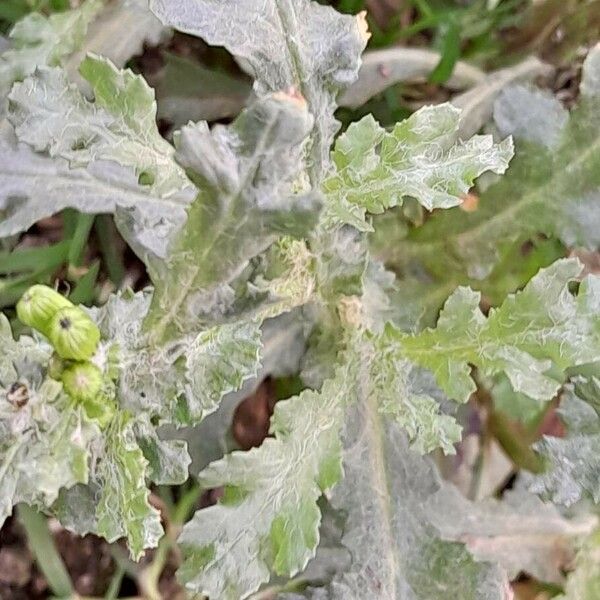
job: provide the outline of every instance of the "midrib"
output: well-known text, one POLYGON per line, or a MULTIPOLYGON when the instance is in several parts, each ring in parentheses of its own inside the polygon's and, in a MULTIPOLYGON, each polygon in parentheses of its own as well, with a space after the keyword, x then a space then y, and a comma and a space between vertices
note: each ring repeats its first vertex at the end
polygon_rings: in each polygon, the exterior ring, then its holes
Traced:
MULTIPOLYGON (((295 83, 303 98, 305 98, 309 106, 309 110, 315 119, 311 133, 311 146, 310 150, 313 157, 321 142, 321 137, 317 122, 318 115, 314 114, 313 98, 309 88, 305 84, 306 78, 306 74, 303 68, 301 55, 298 47, 295 41, 297 28, 287 15, 288 11, 295 21, 297 21, 295 10, 292 3, 288 0, 274 0, 278 19, 282 28, 284 42, 287 48, 290 61, 290 65, 293 71, 295 83), (281 6, 285 2, 285 7, 281 6)), ((311 183, 314 186, 318 184, 318 175, 314 167, 310 167, 308 172, 311 183)))
MULTIPOLYGON (((179 293, 168 311, 159 321, 151 335, 151 339, 156 343, 161 340, 165 331, 193 288, 197 286, 197 278, 207 259, 220 236, 231 220, 240 199, 254 175, 262 157, 266 139, 268 139, 277 119, 276 114, 269 123, 265 125, 264 131, 255 150, 253 158, 237 191, 231 198, 227 211, 221 218, 221 226, 212 229, 213 233, 208 244, 203 251, 196 264, 191 268, 183 282, 179 293)), ((187 225, 184 229, 187 235, 187 225)))
POLYGON ((377 574, 385 577, 388 582, 382 588, 390 592, 389 599, 396 599, 398 594, 397 585, 399 562, 391 524, 392 520, 392 509, 390 503, 394 496, 391 492, 385 465, 385 454, 383 444, 384 433, 382 429, 380 415, 376 396, 368 391, 369 375, 361 373, 360 384, 361 397, 357 401, 364 403, 366 413, 365 426, 365 431, 373 468, 368 470, 371 474, 373 495, 379 508, 378 512, 381 516, 381 532, 384 539, 380 540, 385 548, 385 560, 390 568, 377 574))

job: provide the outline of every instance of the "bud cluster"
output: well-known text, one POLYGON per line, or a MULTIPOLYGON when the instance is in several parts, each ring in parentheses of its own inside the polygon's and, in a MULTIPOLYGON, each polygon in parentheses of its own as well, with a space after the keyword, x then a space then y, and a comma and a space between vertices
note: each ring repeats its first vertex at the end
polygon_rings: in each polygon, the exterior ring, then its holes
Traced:
POLYGON ((100 332, 97 326, 85 312, 56 291, 44 285, 34 285, 26 291, 16 306, 18 318, 25 324, 36 330, 48 338, 55 350, 48 371, 49 376, 62 382, 65 392, 74 400, 82 405, 89 417, 94 419, 103 427, 107 425, 113 417, 115 408, 109 394, 106 393, 103 372, 90 360, 97 350, 100 339, 100 332))

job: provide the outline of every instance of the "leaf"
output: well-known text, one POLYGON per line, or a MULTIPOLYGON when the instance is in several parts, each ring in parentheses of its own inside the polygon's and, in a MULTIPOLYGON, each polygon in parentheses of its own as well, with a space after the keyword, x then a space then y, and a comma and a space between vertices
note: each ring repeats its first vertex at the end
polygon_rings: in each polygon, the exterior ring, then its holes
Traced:
POLYGON ((206 123, 187 126, 182 130, 177 143, 179 160, 199 189, 198 197, 190 208, 186 225, 173 243, 165 263, 151 272, 155 288, 154 298, 145 326, 151 333, 154 342, 196 329, 204 322, 210 324, 222 319, 232 301, 229 284, 240 275, 250 259, 265 251, 282 233, 302 237, 315 225, 320 205, 316 192, 302 191, 298 192, 302 148, 312 125, 312 120, 302 99, 284 94, 275 94, 258 101, 242 113, 230 127, 216 126, 210 132, 206 123))
POLYGON ((510 579, 514 580, 521 572, 525 572, 539 580, 559 584, 563 582, 565 570, 569 565, 581 540, 591 533, 597 524, 597 518, 592 515, 582 515, 574 517, 564 517, 554 505, 542 501, 536 496, 519 488, 504 493, 501 500, 491 498, 478 503, 472 502, 464 498, 455 487, 445 483, 444 490, 433 498, 428 507, 432 514, 432 520, 445 539, 461 541, 478 561, 496 563, 506 570, 510 579))
POLYGON ((126 538, 132 559, 138 560, 146 548, 156 547, 163 534, 159 512, 148 503, 149 491, 146 486, 147 462, 136 442, 131 422, 125 415, 112 422, 106 436, 104 454, 99 460, 92 484, 97 482, 97 505, 96 509, 97 533, 111 543, 122 537, 126 538))
POLYGON ((349 409, 344 435, 344 480, 333 490, 332 505, 347 514, 342 542, 352 557, 351 565, 335 577, 325 590, 318 590, 310 597, 322 600, 345 600, 349 598, 376 598, 383 600, 446 600, 452 596, 466 600, 509 600, 508 581, 502 570, 489 564, 475 562, 463 544, 445 541, 432 518, 434 511, 429 507, 437 495, 443 493, 449 484, 442 483, 433 464, 410 450, 403 432, 397 425, 381 416, 375 403, 364 400, 349 409))
POLYGON ((176 129, 191 121, 205 120, 211 122, 236 116, 245 105, 252 91, 251 82, 247 79, 214 68, 210 69, 198 62, 165 51, 164 56, 165 64, 152 83, 156 90, 159 117, 168 120, 176 129))
POLYGON ((187 443, 182 440, 162 440, 148 418, 138 417, 134 424, 135 437, 144 457, 148 461, 149 479, 153 482, 160 485, 172 485, 183 484, 188 478, 188 470, 191 460, 187 450, 187 443))
POLYGON ((224 485, 224 496, 217 505, 200 511, 186 524, 178 541, 184 554, 184 563, 177 574, 189 590, 217 598, 236 600, 246 597, 268 579, 270 571, 280 575, 291 576, 303 569, 314 554, 319 538, 320 511, 317 506, 317 499, 341 478, 341 451, 339 434, 342 424, 345 404, 352 393, 352 374, 349 366, 335 378, 325 383, 321 392, 305 391, 298 396, 277 404, 271 424, 272 437, 267 438, 260 447, 246 452, 235 452, 208 466, 199 476, 199 483, 208 489, 224 485))
POLYGON ((339 219, 353 225, 353 219, 344 218, 343 212, 355 207, 362 212, 381 213, 386 209, 401 204, 406 196, 415 197, 427 210, 457 206, 473 184, 474 179, 486 171, 504 173, 512 154, 512 143, 510 138, 495 146, 490 136, 475 136, 465 143, 458 139, 459 111, 447 103, 436 107, 425 107, 397 125, 388 133, 369 115, 357 123, 351 124, 346 132, 338 138, 332 156, 337 171, 324 182, 328 211, 334 211, 339 219))
POLYGON ((79 66, 89 53, 99 55, 109 60, 118 68, 124 67, 128 60, 134 56, 142 54, 145 44, 152 46, 158 45, 167 32, 163 26, 149 9, 147 0, 114 0, 105 5, 91 24, 83 43, 68 59, 65 66, 69 74, 69 78, 80 86, 88 87, 78 73, 79 66))
POLYGON ((594 248, 600 243, 598 203, 600 146, 599 96, 594 85, 585 86, 596 76, 596 55, 600 50, 593 49, 583 65, 583 94, 560 132, 555 124, 545 132, 546 125, 562 118, 556 104, 542 97, 535 100, 529 95, 530 108, 523 109, 522 92, 507 91, 496 108, 496 115, 504 114, 504 133, 525 135, 529 139, 517 140, 516 156, 506 176, 480 194, 478 210, 470 213, 458 212, 435 215, 422 227, 411 232, 407 239, 395 245, 392 260, 396 265, 421 264, 436 277, 443 279, 454 273, 464 281, 465 276, 484 280, 507 248, 524 242, 540 233, 560 239, 567 246, 579 245, 594 248), (525 127, 520 116, 518 121, 507 119, 508 105, 515 106, 517 101, 532 122, 525 127), (552 142, 557 137, 551 148, 544 145, 552 142))
POLYGON ((376 352, 371 361, 370 375, 372 388, 371 393, 379 404, 380 412, 396 422, 405 430, 412 444, 412 448, 423 455, 441 447, 446 454, 455 454, 454 444, 460 441, 462 430, 452 415, 444 414, 439 407, 446 399, 428 375, 397 355, 393 344, 383 342, 376 346, 376 352))
POLYGON ((63 488, 67 488, 88 479, 88 463, 90 444, 99 434, 98 429, 84 417, 81 409, 76 407, 62 391, 62 386, 57 382, 45 378, 45 365, 51 353, 48 346, 31 338, 23 336, 17 341, 13 340, 8 321, 4 315, 0 315, 0 335, 3 350, 0 361, 0 482, 2 493, 0 499, 0 526, 11 513, 13 506, 20 502, 24 502, 42 510, 49 508, 63 488))
POLYGON ((0 237, 7 237, 26 230, 38 220, 59 212, 65 208, 73 208, 86 213, 104 213, 117 212, 116 219, 120 232, 142 258, 165 256, 167 243, 173 231, 184 223, 186 217, 185 208, 193 198, 191 187, 165 200, 149 192, 147 186, 140 186, 133 172, 116 164, 102 161, 94 162, 86 168, 69 168, 68 162, 58 157, 52 158, 34 152, 25 144, 19 144, 16 140, 12 128, 5 120, 0 125, 0 237))
POLYGON ((150 7, 166 25, 203 38, 208 44, 226 47, 256 80, 255 88, 259 95, 295 88, 307 100, 309 112, 314 116, 310 153, 312 180, 316 182, 326 167, 331 143, 337 128, 333 115, 336 107, 335 99, 339 90, 355 80, 359 65, 359 58, 368 38, 364 16, 353 17, 340 15, 332 9, 308 0, 226 0, 216 3, 211 0, 151 0, 150 7), (253 24, 252 35, 247 35, 248 22, 253 24))
POLYGON ((600 503, 600 482, 598 478, 600 466, 600 381, 595 376, 589 379, 575 378, 575 386, 568 386, 562 398, 559 410, 561 416, 567 425, 568 433, 565 438, 545 436, 535 447, 544 457, 547 467, 546 472, 532 478, 530 485, 531 491, 540 494, 558 504, 569 506, 586 497, 591 497, 596 504, 600 503))
POLYGON ((476 388, 470 376, 470 364, 477 366, 486 374, 505 372, 514 390, 539 400, 549 400, 558 390, 561 383, 547 374, 553 364, 561 370, 599 359, 600 343, 597 321, 600 279, 590 275, 581 283, 577 297, 572 296, 567 287, 569 282, 581 273, 581 265, 577 260, 559 260, 550 267, 539 272, 522 291, 508 297, 500 308, 491 309, 487 320, 479 309, 480 295, 466 288, 458 288, 445 304, 436 327, 413 335, 403 334, 390 325, 386 332, 390 342, 397 340, 400 346, 399 351, 404 357, 432 371, 439 385, 451 398, 464 402, 476 388))
POLYGON ((52 510, 64 526, 80 535, 91 533, 102 536, 110 543, 125 537, 133 560, 139 560, 146 549, 156 547, 163 534, 159 512, 149 504, 148 499, 150 493, 146 485, 149 465, 137 443, 132 418, 121 412, 111 423, 96 450, 96 460, 88 485, 79 485, 62 492, 52 510))
POLYGON ((151 292, 147 291, 134 294, 126 293, 119 296, 112 296, 102 308, 91 310, 104 338, 110 341, 105 350, 109 364, 115 362, 118 372, 118 396, 121 407, 145 418, 159 417, 161 422, 187 424, 198 423, 217 408, 223 395, 241 388, 244 381, 254 376, 260 366, 261 350, 260 323, 255 321, 222 324, 175 340, 165 346, 155 347, 148 344, 148 337, 142 330, 142 324, 151 302, 151 292))
POLYGON ((600 563, 598 560, 598 551, 600 544, 600 534, 598 530, 588 538, 578 554, 575 564, 575 570, 569 575, 565 589, 565 595, 557 597, 557 600, 595 600, 600 593, 600 563))
POLYGON ((47 17, 38 13, 31 13, 16 24, 10 34, 13 47, 0 54, 0 117, 2 116, 4 100, 14 82, 21 81, 42 66, 58 66, 83 43, 88 27, 102 7, 102 0, 86 0, 78 8, 53 14, 47 17))
POLYGON ((35 75, 14 86, 9 98, 11 103, 9 116, 19 140, 27 143, 39 152, 46 151, 52 156, 64 158, 74 167, 84 167, 100 160, 111 161, 130 168, 135 172, 139 182, 152 193, 162 197, 169 197, 190 186, 182 169, 174 162, 174 148, 160 136, 155 120, 156 106, 153 92, 141 76, 135 75, 130 70, 120 71, 105 58, 88 56, 81 65, 80 71, 94 91, 95 103, 88 102, 74 85, 68 83, 65 72, 59 69, 39 68, 35 75))

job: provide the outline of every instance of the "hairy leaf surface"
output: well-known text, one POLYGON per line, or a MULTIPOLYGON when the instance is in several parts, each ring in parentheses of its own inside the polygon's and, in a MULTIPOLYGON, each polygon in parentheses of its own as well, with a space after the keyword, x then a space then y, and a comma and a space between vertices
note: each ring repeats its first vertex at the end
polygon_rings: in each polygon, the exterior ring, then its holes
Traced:
POLYGON ((47 151, 50 155, 67 159, 72 166, 86 166, 98 160, 109 160, 133 169, 142 185, 146 185, 151 192, 164 197, 172 195, 190 186, 182 169, 173 161, 174 148, 160 136, 156 123, 156 105, 153 92, 141 76, 135 75, 129 70, 119 70, 109 61, 100 57, 87 56, 79 70, 93 88, 95 103, 89 102, 74 85, 69 83, 65 72, 60 69, 40 68, 35 75, 15 85, 9 96, 11 107, 9 117, 20 141, 26 142, 37 151, 47 151))
POLYGON ((360 222, 365 213, 379 213, 402 202, 407 195, 416 199, 427 209, 448 208, 460 204, 476 178, 486 171, 504 173, 512 154, 512 141, 507 139, 497 146, 491 136, 475 136, 465 142, 459 141, 459 121, 460 111, 449 104, 422 108, 387 132, 370 115, 350 125, 347 131, 337 139, 332 157, 336 172, 324 182, 328 211, 341 220, 362 229, 368 227, 360 222))
POLYGON ((561 384, 547 374, 553 364, 562 369, 598 360, 600 356, 600 324, 598 320, 598 309, 600 298, 600 279, 590 275, 581 283, 578 296, 572 296, 567 285, 580 274, 582 267, 577 260, 560 260, 537 274, 522 291, 508 297, 501 307, 491 310, 487 319, 479 309, 480 295, 466 288, 458 288, 445 304, 435 329, 428 329, 416 335, 403 334, 390 325, 385 332, 391 343, 396 340, 404 357, 432 371, 439 385, 450 397, 465 402, 476 387, 470 376, 470 363, 490 374, 505 372, 515 391, 524 393, 534 399, 549 400, 556 392, 561 384))
POLYGON ((291 576, 303 569, 314 553, 319 537, 320 510, 317 506, 317 499, 341 478, 341 450, 339 435, 343 422, 344 407, 352 393, 352 375, 344 369, 337 377, 325 383, 321 392, 305 391, 300 395, 277 404, 271 426, 272 438, 267 438, 260 447, 246 452, 235 452, 212 464, 199 474, 199 481, 206 489, 224 485, 224 496, 217 505, 198 512, 184 528, 179 540, 186 559, 178 574, 188 589, 226 600, 245 598, 270 578, 270 571, 280 575, 291 576))
POLYGON ((600 503, 600 480, 598 476, 600 469, 600 380, 594 377, 588 379, 576 378, 574 386, 567 387, 558 410, 568 429, 568 435, 564 438, 546 436, 537 445, 538 450, 546 460, 547 471, 533 479, 531 490, 551 499, 555 503, 569 506, 583 498, 591 497, 595 503, 600 503))
POLYGON ((0 483, 0 526, 10 514, 15 503, 24 502, 41 509, 49 508, 61 490, 87 480, 90 442, 99 435, 98 429, 84 417, 83 411, 75 406, 63 392, 60 383, 45 378, 45 364, 48 360, 51 352, 48 346, 25 336, 14 342, 7 318, 0 314, 0 338, 3 350, 0 359, 0 483))
POLYGON ((410 450, 403 432, 395 423, 385 420, 371 401, 362 402, 350 409, 344 433, 344 480, 333 491, 332 504, 347 514, 342 543, 351 553, 352 561, 350 567, 337 575, 326 590, 320 590, 312 597, 334 600, 345 600, 349 598, 377 598, 383 600, 445 600, 454 596, 466 600, 506 600, 508 596, 508 580, 502 570, 487 563, 476 563, 463 544, 444 540, 432 517, 436 514, 429 504, 445 489, 433 464, 410 450))
POLYGON ((239 389, 245 380, 254 376, 260 365, 261 343, 260 323, 255 321, 221 324, 197 333, 177 338, 163 346, 151 346, 142 327, 143 320, 148 311, 152 297, 151 290, 138 293, 111 297, 107 304, 93 313, 103 335, 110 343, 106 348, 107 360, 115 361, 119 372, 118 385, 118 398, 121 406, 137 415, 160 417, 162 422, 185 424, 197 423, 217 408, 222 397, 227 393, 239 389))
POLYGON ((294 88, 306 99, 310 112, 314 117, 310 155, 314 183, 327 165, 331 143, 338 126, 333 116, 336 107, 335 99, 339 90, 353 82, 357 76, 360 56, 368 38, 364 17, 342 16, 330 7, 321 6, 310 0, 199 0, 151 0, 150 7, 165 24, 201 37, 211 44, 225 47, 237 58, 256 80, 256 89, 259 95, 294 88))
MULTIPOLYGON (((148 503, 149 493, 146 480, 150 475, 149 464, 136 440, 134 422, 126 413, 121 413, 113 420, 96 448, 95 459, 87 485, 78 485, 62 492, 52 510, 64 526, 80 535, 91 533, 102 536, 110 542, 125 538, 133 560, 139 560, 146 548, 156 547, 163 533, 159 512, 148 503)), ((179 454, 176 460, 185 461, 179 454)))
POLYGON ((600 49, 594 48, 584 63, 581 99, 565 123, 564 112, 544 95, 525 92, 520 88, 506 90, 496 106, 496 115, 505 134, 513 133, 517 142, 516 156, 506 176, 483 192, 479 199, 478 209, 469 213, 458 211, 435 215, 424 226, 414 230, 405 241, 397 244, 387 256, 397 264, 422 263, 435 276, 445 280, 451 272, 461 277, 485 278, 508 246, 526 241, 538 232, 558 238, 567 245, 598 246, 600 217, 598 197, 600 186, 600 123, 599 119, 600 91, 591 82, 598 78, 598 67, 596 59, 600 49), (526 105, 528 118, 524 120, 521 115, 526 105))
POLYGON ((282 234, 301 236, 307 234, 316 222, 320 204, 317 194, 309 190, 298 192, 302 148, 312 124, 312 120, 302 99, 284 94, 274 94, 258 101, 246 110, 228 127, 217 125, 210 131, 206 123, 186 126, 178 138, 178 159, 199 189, 199 194, 189 210, 187 223, 172 245, 168 259, 151 273, 155 286, 155 293, 146 326, 155 341, 197 329, 199 324, 219 321, 230 307, 233 299, 229 284, 247 265, 249 260, 264 251, 282 234))
POLYGON ((167 250, 167 244, 173 232, 185 222, 187 206, 193 198, 192 188, 180 192, 169 198, 161 198, 139 183, 135 174, 126 168, 111 162, 95 161, 86 168, 70 168, 66 160, 34 152, 27 144, 18 143, 11 126, 4 120, 0 124, 0 237, 7 237, 29 228, 37 221, 57 213, 65 208, 74 208, 85 213, 107 213, 116 212, 116 222, 120 232, 141 258, 148 261, 150 257, 165 257, 167 250))
POLYGON ((5 98, 14 82, 21 81, 41 66, 57 66, 64 63, 67 57, 82 45, 89 25, 102 8, 102 0, 86 0, 78 8, 53 14, 47 17, 39 13, 31 13, 15 25, 10 34, 12 47, 0 55, 0 117, 4 110, 5 98))

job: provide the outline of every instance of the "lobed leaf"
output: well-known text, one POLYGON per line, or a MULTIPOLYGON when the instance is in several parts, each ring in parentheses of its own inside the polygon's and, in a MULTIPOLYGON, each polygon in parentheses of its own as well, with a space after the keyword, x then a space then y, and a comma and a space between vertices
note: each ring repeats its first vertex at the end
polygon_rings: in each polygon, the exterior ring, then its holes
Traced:
POLYGON ((506 176, 486 189, 479 197, 478 209, 470 213, 456 212, 434 215, 424 226, 412 231, 405 241, 398 243, 386 257, 398 265, 422 264, 435 277, 445 281, 450 275, 464 282, 466 277, 485 279, 508 248, 524 242, 540 233, 560 239, 567 246, 577 245, 594 248, 598 245, 599 218, 598 206, 600 146, 599 91, 592 83, 597 77, 599 48, 593 48, 583 66, 582 93, 578 104, 570 113, 565 123, 564 110, 546 96, 517 88, 506 90, 496 105, 495 113, 503 133, 515 135, 517 146, 516 156, 506 176))
POLYGON ((63 391, 60 383, 45 378, 45 370, 51 351, 47 345, 25 336, 14 342, 7 318, 0 314, 0 338, 3 350, 0 360, 0 484, 2 491, 0 502, 0 527, 14 506, 21 501, 43 510, 49 508, 61 490, 87 480, 89 473, 90 444, 99 434, 98 428, 85 417, 81 408, 76 407, 63 391))
POLYGON ((352 83, 357 77, 361 54, 368 38, 364 16, 353 17, 340 15, 330 7, 322 6, 310 0, 195 0, 151 0, 150 8, 167 25, 202 38, 211 45, 224 46, 234 55, 256 80, 255 88, 260 96, 273 92, 295 88, 307 100, 309 112, 314 116, 311 136, 310 159, 313 184, 319 180, 328 163, 328 156, 332 140, 338 126, 333 116, 336 107, 335 98, 340 89, 352 83), (251 36, 247 24, 252 23, 251 36))
MULTIPOLYGON (((53 511, 64 526, 80 535, 91 533, 102 536, 110 543, 125 537, 132 558, 139 561, 145 549, 156 547, 163 533, 159 512, 148 503, 150 492, 145 481, 150 475, 148 462, 138 444, 135 433, 135 422, 125 413, 121 412, 113 420, 95 449, 95 461, 92 466, 89 481, 85 486, 81 484, 63 491, 53 507, 53 511)), ((176 459, 183 463, 189 460, 183 446, 176 459)))
POLYGON ((171 196, 190 186, 182 169, 174 162, 174 148, 160 136, 156 123, 156 104, 153 91, 140 75, 135 75, 129 70, 119 70, 108 60, 100 57, 88 56, 81 65, 80 72, 93 88, 95 103, 89 102, 74 85, 69 83, 65 72, 60 69, 39 68, 34 75, 15 85, 9 95, 10 105, 9 118, 20 141, 26 142, 38 152, 47 151, 51 156, 64 158, 74 167, 85 167, 99 160, 112 161, 132 169, 138 178, 139 183, 147 187, 148 191, 162 197, 171 196))
POLYGON ((564 438, 545 436, 535 447, 545 459, 547 468, 545 472, 532 478, 530 490, 549 498, 555 503, 569 506, 586 497, 591 497, 595 503, 600 503, 600 482, 598 475, 600 468, 600 415, 598 411, 600 407, 600 381, 595 376, 588 379, 576 377, 574 386, 567 387, 560 404, 559 412, 568 429, 568 435, 564 438))
POLYGON ((397 343, 400 355, 432 371, 439 385, 452 398, 464 403, 476 387, 470 376, 470 365, 475 365, 487 374, 505 372, 514 390, 539 400, 549 400, 558 390, 561 383, 547 374, 553 365, 562 370, 599 359, 600 341, 597 315, 600 296, 600 279, 590 275, 581 283, 577 297, 570 294, 568 284, 580 274, 582 267, 576 260, 559 260, 550 267, 541 270, 522 291, 508 297, 501 307, 491 309, 487 320, 479 308, 480 295, 466 288, 459 288, 447 301, 440 315, 436 328, 412 335, 403 334, 389 324, 385 334, 389 343, 397 343))
POLYGON ((316 192, 308 191, 298 193, 302 149, 313 122, 302 98, 280 93, 263 98, 244 111, 229 128, 217 125, 210 132, 206 123, 187 126, 182 130, 177 143, 179 160, 199 189, 198 197, 189 209, 187 223, 171 246, 167 260, 151 271, 156 293, 145 325, 155 342, 192 331, 203 323, 209 325, 222 319, 233 303, 233 294, 229 285, 248 266, 248 261, 261 253, 283 234, 302 237, 315 225, 320 204, 316 192))
POLYGON ((0 124, 0 237, 7 237, 28 229, 37 221, 59 212, 65 208, 74 208, 85 213, 107 213, 116 212, 116 222, 120 232, 137 253, 146 261, 166 256, 168 242, 173 232, 185 222, 186 215, 185 210, 193 197, 192 188, 185 190, 167 199, 150 192, 147 187, 139 184, 136 175, 126 168, 110 162, 96 161, 84 168, 70 168, 66 160, 37 153, 24 143, 18 143, 11 126, 3 120, 0 124))
POLYGON ((36 69, 43 66, 57 66, 64 63, 67 58, 83 44, 88 27, 102 8, 102 0, 86 0, 78 8, 45 16, 36 12, 30 14, 18 22, 9 33, 12 47, 0 54, 0 117, 3 113, 5 98, 14 82, 20 81, 33 74, 36 69))
POLYGON ((295 397, 277 404, 271 424, 272 437, 267 438, 260 447, 246 452, 235 452, 208 466, 199 476, 199 483, 208 489, 224 485, 223 497, 217 505, 200 511, 185 525, 179 540, 185 559, 178 575, 190 591, 228 600, 245 598, 269 578, 271 570, 279 575, 291 576, 304 568, 318 545, 320 516, 317 500, 341 478, 341 451, 339 434, 343 421, 344 407, 352 393, 352 373, 346 368, 333 379, 326 382, 319 393, 308 390, 295 397))
POLYGON ((449 104, 422 108, 387 132, 369 115, 348 127, 347 131, 337 139, 332 155, 335 171, 324 183, 328 211, 341 221, 365 230, 368 226, 359 222, 366 212, 376 214, 402 203, 406 196, 413 197, 428 210, 459 205, 477 177, 487 171, 503 174, 512 155, 512 141, 508 138, 496 146, 491 136, 475 136, 464 142, 459 139, 459 123, 460 111, 449 104))
POLYGON ((453 596, 466 600, 507 600, 508 580, 500 568, 487 563, 477 563, 463 544, 445 540, 432 518, 436 515, 430 506, 438 494, 443 494, 448 484, 442 483, 433 464, 410 450, 403 432, 395 423, 384 419, 373 402, 364 399, 349 409, 344 432, 344 480, 333 490, 332 505, 347 515, 342 543, 350 553, 351 565, 337 574, 325 589, 315 591, 312 598, 339 600, 351 598, 377 598, 383 600, 444 600, 453 596))
POLYGON ((92 311, 104 338, 111 341, 105 348, 106 360, 115 364, 118 373, 117 394, 121 406, 139 417, 159 417, 162 423, 191 424, 199 422, 216 409, 225 393, 240 389, 245 381, 256 374, 261 358, 261 339, 260 322, 254 321, 221 324, 199 332, 178 338, 163 346, 151 346, 142 328, 143 320, 149 309, 152 297, 151 290, 135 294, 125 293, 119 296, 112 296, 103 307, 92 311))

